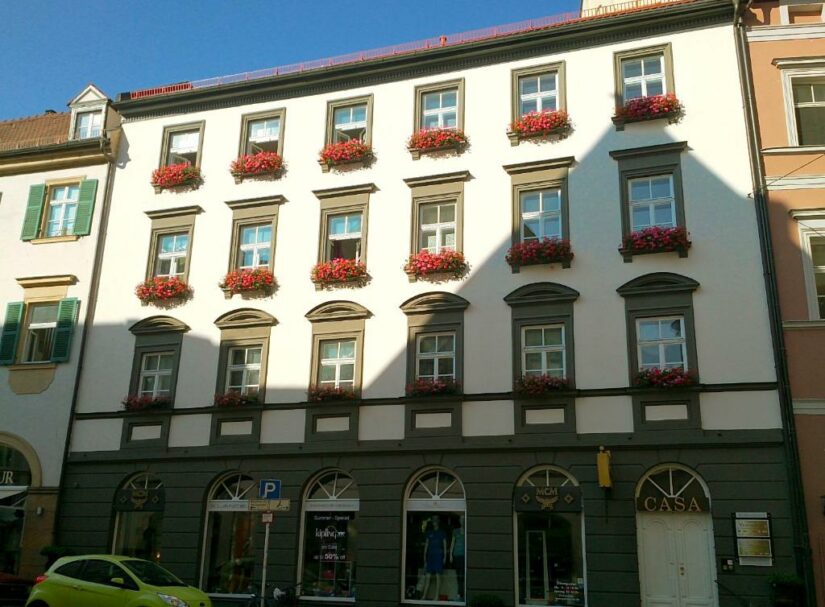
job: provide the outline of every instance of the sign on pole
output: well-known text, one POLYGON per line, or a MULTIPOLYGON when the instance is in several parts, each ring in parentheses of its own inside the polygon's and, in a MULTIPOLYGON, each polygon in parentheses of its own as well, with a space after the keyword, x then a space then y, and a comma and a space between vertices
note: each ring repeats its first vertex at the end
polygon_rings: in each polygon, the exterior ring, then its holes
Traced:
POLYGON ((279 500, 281 493, 281 481, 277 479, 261 479, 259 485, 259 498, 270 500, 279 500))
POLYGON ((291 503, 289 499, 270 500, 264 499, 253 499, 249 501, 249 510, 253 512, 286 512, 290 511, 291 503))

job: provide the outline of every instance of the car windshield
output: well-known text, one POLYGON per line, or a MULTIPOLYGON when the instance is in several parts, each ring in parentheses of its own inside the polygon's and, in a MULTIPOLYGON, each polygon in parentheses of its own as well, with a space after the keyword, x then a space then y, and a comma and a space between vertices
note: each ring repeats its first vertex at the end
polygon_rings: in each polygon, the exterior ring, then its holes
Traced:
POLYGON ((185 584, 169 572, 156 564, 152 562, 140 560, 127 560, 122 562, 123 565, 145 584, 156 586, 185 586, 185 584))

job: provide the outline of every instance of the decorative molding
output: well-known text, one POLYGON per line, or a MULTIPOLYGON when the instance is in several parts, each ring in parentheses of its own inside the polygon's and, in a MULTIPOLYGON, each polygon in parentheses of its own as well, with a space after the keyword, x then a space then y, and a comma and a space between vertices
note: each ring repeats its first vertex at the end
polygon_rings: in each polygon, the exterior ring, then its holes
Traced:
POLYGON ((760 151, 765 155, 799 154, 820 154, 825 153, 825 146, 818 145, 806 146, 798 146, 774 147, 764 148, 760 151))
POLYGON ((411 188, 415 188, 424 186, 435 185, 460 181, 467 181, 472 177, 468 170, 455 172, 421 177, 407 178, 403 181, 411 188))
POLYGON ((184 323, 172 317, 168 316, 159 315, 144 319, 132 325, 128 330, 135 335, 174 332, 188 332, 191 328, 184 323))
POLYGON ((615 150, 610 151, 609 155, 615 160, 634 157, 655 155, 663 153, 671 153, 676 152, 681 153, 687 149, 687 141, 674 142, 658 145, 627 149, 615 150))
POLYGON ((781 69, 796 68, 805 68, 809 67, 820 68, 825 68, 825 58, 818 56, 810 56, 806 57, 776 58, 772 62, 773 65, 781 69))
POLYGON ((36 238, 28 241, 31 245, 50 244, 60 243, 67 242, 73 242, 78 240, 81 237, 77 235, 64 235, 64 236, 36 238))
POLYGON ((504 297, 504 301, 511 306, 517 306, 538 304, 545 303, 567 303, 575 301, 580 296, 579 292, 571 288, 557 283, 547 282, 542 282, 525 285, 516 289, 504 297))
POLYGON ((368 194, 378 190, 374 183, 358 185, 320 190, 312 190, 313 194, 320 200, 358 194, 368 194))
POLYGON ((818 319, 812 320, 787 320, 782 322, 783 328, 789 330, 820 329, 825 328, 825 319, 822 320, 818 319))
POLYGON ((371 318, 372 314, 369 310, 354 302, 338 300, 324 303, 317 306, 308 312, 305 316, 311 323, 328 321, 351 320, 371 318))
POLYGON ((575 162, 575 156, 569 156, 560 158, 521 163, 506 165, 502 167, 508 174, 512 175, 531 172, 561 168, 570 168, 575 162))
POLYGON ((274 326, 278 323, 277 319, 271 315, 263 311, 250 308, 243 308, 226 313, 217 318, 214 323, 219 329, 274 326))
POLYGON ((803 176, 769 177, 765 177, 766 183, 767 190, 784 190, 807 189, 818 189, 825 188, 825 175, 805 175, 803 176))
POLYGON ((632 296, 695 291, 701 284, 696 281, 687 277, 672 273, 666 272, 658 272, 641 276, 634 279, 617 288, 617 292, 623 297, 632 296))
POLYGON ((449 311, 464 311, 469 305, 469 301, 455 294, 446 292, 430 292, 412 297, 399 306, 406 315, 433 313, 449 311))
POLYGON ((197 205, 193 205, 191 206, 168 209, 162 209, 151 211, 145 211, 145 214, 151 219, 157 219, 175 217, 196 215, 203 212, 203 208, 197 205))
POLYGON ((274 196, 270 196, 251 199, 247 199, 231 201, 226 201, 225 203, 231 210, 261 207, 275 205, 279 205, 288 201, 283 195, 276 195, 274 196))
POLYGON ((793 399, 793 413, 797 415, 825 415, 825 400, 815 399, 793 399))
MULTIPOLYGON (((807 24, 805 25, 783 25, 753 26, 747 30, 747 37, 749 42, 758 42, 811 39, 825 38, 825 25, 821 24, 807 24)), ((775 65, 777 60, 773 60, 775 65)))
POLYGON ((825 220, 825 208, 820 209, 792 209, 787 212, 795 221, 806 220, 825 220))
POLYGON ((76 284, 78 279, 73 275, 53 275, 55 276, 35 277, 27 277, 15 279, 22 288, 27 289, 43 287, 66 286, 70 286, 76 284))

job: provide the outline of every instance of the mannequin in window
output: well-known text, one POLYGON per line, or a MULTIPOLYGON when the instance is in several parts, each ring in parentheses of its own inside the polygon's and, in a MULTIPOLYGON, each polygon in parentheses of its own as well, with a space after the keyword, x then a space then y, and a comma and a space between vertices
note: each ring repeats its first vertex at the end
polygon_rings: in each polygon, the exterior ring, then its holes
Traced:
POLYGON ((430 585, 433 575, 435 578, 435 586, 434 599, 439 600, 440 593, 441 579, 447 555, 447 536, 445 532, 441 527, 440 516, 434 515, 430 519, 431 527, 426 533, 426 538, 424 547, 425 577, 424 585, 422 590, 421 599, 426 600, 430 585))
POLYGON ((465 540, 464 517, 462 514, 459 518, 459 524, 453 529, 449 552, 451 564, 455 570, 459 596, 460 600, 464 600, 465 590, 464 582, 465 572, 465 540))

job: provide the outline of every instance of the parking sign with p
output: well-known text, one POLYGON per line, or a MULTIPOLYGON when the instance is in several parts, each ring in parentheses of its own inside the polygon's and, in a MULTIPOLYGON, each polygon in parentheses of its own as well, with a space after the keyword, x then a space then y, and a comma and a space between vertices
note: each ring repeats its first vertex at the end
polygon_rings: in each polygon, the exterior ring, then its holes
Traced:
POLYGON ((280 499, 281 493, 281 481, 276 479, 261 479, 259 485, 259 497, 262 499, 266 499, 275 500, 280 499))

